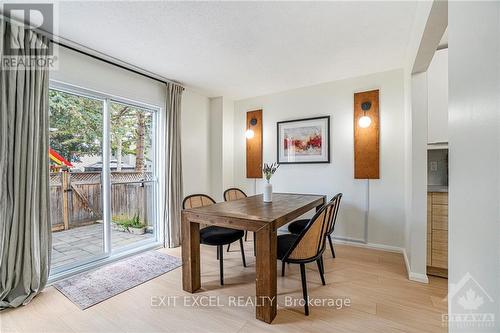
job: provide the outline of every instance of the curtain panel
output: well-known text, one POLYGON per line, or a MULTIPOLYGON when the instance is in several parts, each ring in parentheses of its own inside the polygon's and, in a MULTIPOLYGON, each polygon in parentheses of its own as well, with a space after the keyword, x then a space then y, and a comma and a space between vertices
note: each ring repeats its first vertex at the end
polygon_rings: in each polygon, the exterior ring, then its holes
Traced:
POLYGON ((49 276, 51 240, 48 193, 49 189, 48 150, 49 117, 48 100, 48 68, 36 61, 25 65, 20 62, 15 65, 4 63, 7 58, 17 57, 27 60, 35 57, 42 60, 48 60, 48 39, 22 26, 8 22, 0 16, 0 53, 1 57, 0 90, 0 309, 16 307, 26 304, 36 295, 43 290, 49 276))
POLYGON ((164 128, 166 148, 164 173, 165 185, 164 219, 166 236, 165 243, 165 247, 178 247, 181 243, 181 208, 183 196, 182 167, 181 140, 181 106, 182 94, 184 89, 182 86, 172 83, 167 83, 166 88, 166 98, 165 121, 164 128))

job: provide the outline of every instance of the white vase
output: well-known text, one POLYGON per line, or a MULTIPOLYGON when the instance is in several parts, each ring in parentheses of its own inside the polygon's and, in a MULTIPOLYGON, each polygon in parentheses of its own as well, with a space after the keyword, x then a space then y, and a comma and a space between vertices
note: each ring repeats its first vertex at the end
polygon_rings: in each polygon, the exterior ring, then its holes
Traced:
POLYGON ((263 191, 263 201, 266 202, 272 202, 272 184, 270 183, 265 183, 263 191))

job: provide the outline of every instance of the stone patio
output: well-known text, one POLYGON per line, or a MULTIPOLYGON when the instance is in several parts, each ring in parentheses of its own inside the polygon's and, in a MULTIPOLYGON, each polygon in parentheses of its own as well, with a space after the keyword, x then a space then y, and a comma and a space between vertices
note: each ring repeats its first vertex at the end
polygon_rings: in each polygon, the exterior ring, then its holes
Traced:
MULTIPOLYGON (((103 226, 102 222, 89 225, 52 233, 52 261, 51 266, 53 268, 90 258, 103 253, 103 226)), ((112 249, 115 250, 122 247, 148 238, 152 238, 154 234, 148 233, 141 235, 136 235, 126 232, 111 230, 112 249)))

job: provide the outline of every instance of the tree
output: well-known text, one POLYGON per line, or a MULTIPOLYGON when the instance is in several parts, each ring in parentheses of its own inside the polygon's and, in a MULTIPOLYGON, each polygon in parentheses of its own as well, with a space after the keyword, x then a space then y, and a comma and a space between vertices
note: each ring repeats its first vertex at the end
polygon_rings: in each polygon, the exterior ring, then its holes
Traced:
MULTIPOLYGON (((50 146, 66 159, 74 161, 81 156, 90 155, 102 155, 103 121, 103 105, 102 101, 49 89, 50 125, 50 146)), ((135 170, 140 171, 144 170, 146 156, 151 148, 152 115, 149 110, 116 102, 110 102, 110 118, 111 150, 117 161, 117 170, 120 171, 122 167, 122 156, 135 155, 136 159, 135 170)))
POLYGON ((137 118, 137 124, 136 135, 137 139, 136 150, 136 156, 135 171, 144 171, 144 163, 145 141, 145 130, 146 124, 145 115, 142 110, 138 110, 136 114, 137 118))
POLYGON ((145 166, 145 157, 151 146, 150 140, 145 139, 150 138, 152 119, 150 112, 147 110, 119 103, 111 102, 111 112, 112 151, 117 160, 117 171, 121 170, 123 155, 135 155, 135 171, 143 171, 145 166))
POLYGON ((78 156, 85 155, 95 155, 101 153, 103 110, 102 102, 92 99, 67 93, 54 90, 49 90, 50 126, 50 132, 49 137, 51 147, 66 159, 74 161, 78 156))
POLYGON ((123 139, 127 134, 127 126, 125 126, 126 115, 130 110, 130 106, 115 103, 111 103, 112 112, 111 113, 111 121, 112 125, 111 129, 112 135, 112 152, 113 150, 117 160, 117 166, 116 171, 121 171, 122 169, 123 143, 124 145, 123 139))

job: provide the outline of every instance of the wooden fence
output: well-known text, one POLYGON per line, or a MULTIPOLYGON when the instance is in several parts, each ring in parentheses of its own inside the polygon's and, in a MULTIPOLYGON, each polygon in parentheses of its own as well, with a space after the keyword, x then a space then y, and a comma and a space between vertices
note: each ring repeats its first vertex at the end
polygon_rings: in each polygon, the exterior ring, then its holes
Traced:
MULTIPOLYGON (((100 172, 80 172, 76 173, 66 172, 50 173, 50 204, 52 231, 63 230, 97 222, 102 219, 102 184, 100 172)), ((146 224, 150 225, 152 221, 152 215, 154 207, 154 183, 148 181, 152 181, 152 174, 141 172, 111 172, 111 216, 125 216, 132 217, 137 214, 146 224)))

